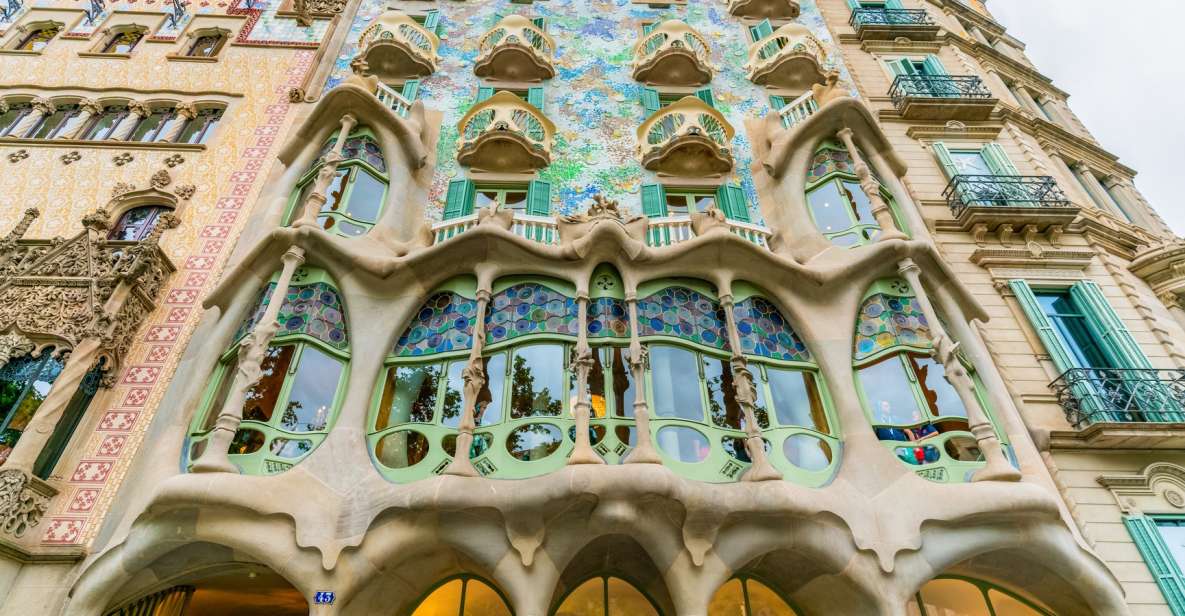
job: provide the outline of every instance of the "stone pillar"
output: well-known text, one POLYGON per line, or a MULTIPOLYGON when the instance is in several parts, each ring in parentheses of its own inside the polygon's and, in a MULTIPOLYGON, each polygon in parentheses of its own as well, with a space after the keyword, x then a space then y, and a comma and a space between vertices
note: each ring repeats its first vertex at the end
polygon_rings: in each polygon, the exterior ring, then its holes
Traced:
POLYGON ((902 239, 908 239, 906 235, 898 229, 889 206, 881 196, 879 184, 872 175, 869 167, 860 156, 859 151, 854 142, 852 128, 843 128, 837 134, 844 143, 853 162, 856 175, 859 180, 861 188, 872 205, 872 213, 881 229, 879 240, 902 239))
POLYGON ((747 367, 747 362, 741 351, 741 341, 735 318, 733 297, 730 289, 720 297, 721 305, 726 318, 727 331, 731 350, 730 364, 732 369, 736 401, 741 405, 745 424, 744 429, 746 434, 745 447, 752 464, 741 477, 741 481, 755 481, 782 480, 782 475, 769 461, 765 451, 764 443, 755 413, 757 394, 753 376, 747 367))
POLYGON ((590 373, 595 365, 593 350, 588 343, 587 332, 588 307, 589 299, 587 291, 581 291, 578 295, 578 336, 577 343, 573 351, 572 366, 576 376, 576 393, 573 411, 575 422, 575 442, 573 450, 568 460, 568 464, 604 464, 604 461, 591 446, 590 432, 591 404, 587 387, 590 373))
POLYGON ((1173 292, 1166 292, 1159 295, 1158 297, 1183 330, 1185 330, 1185 309, 1182 305, 1180 296, 1173 292))
POLYGON ((151 108, 144 104, 137 101, 131 101, 128 105, 129 113, 119 122, 109 135, 108 140, 119 141, 124 141, 128 140, 141 120, 151 115, 151 108))
POLYGON ((1071 198, 1075 195, 1077 196, 1076 201, 1087 208, 1095 205, 1090 195, 1085 192, 1085 188, 1083 187, 1060 154, 1047 151, 1047 154, 1054 164, 1054 171, 1062 176, 1060 184, 1064 188, 1067 193, 1072 193, 1071 198))
POLYGON ((197 109, 193 103, 181 103, 176 106, 174 117, 170 119, 167 125, 160 132, 157 142, 172 142, 176 141, 182 130, 187 123, 195 118, 197 114, 197 109))
POLYGON ((1018 98, 1022 103, 1026 107, 1039 118, 1045 117, 1040 107, 1027 88, 1021 85, 1018 85, 1014 87, 1018 98))
POLYGON ((1040 94, 1037 98, 1037 103, 1052 116, 1056 124, 1074 134, 1078 134, 1078 130, 1071 118, 1068 117, 1065 112, 1055 99, 1047 94, 1040 94))
POLYGON ((986 466, 975 473, 973 481, 1018 481, 1022 475, 1008 461, 992 424, 981 406, 975 393, 974 383, 955 353, 960 345, 949 337, 921 282, 919 266, 909 258, 899 261, 899 274, 905 278, 913 290, 929 325, 934 341, 934 357, 943 365, 946 379, 956 391, 967 413, 970 430, 986 460, 986 466))
POLYGON ((231 387, 202 453, 193 463, 191 472, 239 472, 236 466, 230 462, 228 450, 242 420, 243 408, 248 390, 262 378, 262 364, 268 347, 279 328, 277 319, 296 268, 304 262, 305 253, 302 248, 291 246, 281 258, 283 265, 278 281, 270 296, 265 312, 253 329, 240 343, 238 351, 238 361, 231 387))
POLYGON ((1114 176, 1109 176, 1103 180, 1102 184, 1106 192, 1111 195, 1116 204, 1127 216, 1132 223, 1142 226, 1148 230, 1160 227, 1154 221, 1150 220, 1142 203, 1133 196, 1134 188, 1129 182, 1114 176))
POLYGON ((1023 107, 1023 104, 1013 96, 1013 90, 1007 86, 1007 85, 994 68, 985 67, 984 72, 985 80, 992 90, 995 90, 998 99, 1007 100, 1001 95, 1006 94, 1014 100, 1019 107, 1023 107))
POLYGON ((1089 166, 1086 163, 1080 162, 1073 167, 1073 172, 1099 207, 1108 210, 1113 214, 1117 214, 1122 218, 1127 218, 1125 216, 1107 193, 1089 166))
POLYGON ((26 137, 29 132, 42 121, 42 119, 56 111, 56 107, 49 99, 43 98, 36 98, 31 103, 31 111, 22 118, 8 133, 11 136, 21 138, 26 137))
POLYGON ((476 425, 476 402, 481 391, 487 382, 482 357, 485 340, 485 319, 491 297, 489 282, 482 277, 479 282, 473 339, 467 364, 462 373, 464 382, 462 415, 459 421, 455 450, 452 461, 442 473, 451 475, 472 477, 479 475, 471 462, 469 453, 473 442, 476 425))
POLYGON ((91 118, 101 114, 103 107, 99 102, 92 99, 86 99, 79 102, 79 114, 70 120, 75 124, 71 129, 62 131, 57 138, 61 139, 74 139, 78 138, 80 132, 85 129, 91 118))
POLYGON ((22 238, 32 223, 39 215, 39 211, 35 208, 27 208, 21 219, 13 229, 4 238, 0 238, 0 266, 6 265, 12 258, 18 246, 18 241, 22 238))
POLYGON ((627 456, 624 462, 628 464, 661 464, 662 460, 658 452, 654 447, 649 422, 648 406, 645 396, 645 371, 648 365, 648 350, 641 345, 638 332, 639 324, 636 295, 632 290, 626 296, 631 338, 629 350, 629 362, 636 393, 634 404, 634 412, 636 443, 635 447, 627 456))
POLYGON ((330 152, 325 155, 325 161, 314 181, 314 186, 301 208, 299 216, 294 216, 294 222, 292 226, 316 225, 317 216, 320 212, 327 199, 326 191, 336 173, 338 165, 342 158, 342 153, 346 140, 358 120, 351 114, 347 113, 343 115, 340 121, 340 129, 334 146, 330 152))
POLYGON ((981 30, 976 26, 972 25, 969 30, 970 33, 975 40, 986 46, 991 46, 991 44, 981 30))

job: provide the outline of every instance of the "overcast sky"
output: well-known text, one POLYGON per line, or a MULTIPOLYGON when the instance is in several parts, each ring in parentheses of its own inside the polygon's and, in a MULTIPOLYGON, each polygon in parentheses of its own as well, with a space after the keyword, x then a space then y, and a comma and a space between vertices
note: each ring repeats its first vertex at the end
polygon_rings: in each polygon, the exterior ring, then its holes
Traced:
POLYGON ((1121 162, 1137 171, 1136 185, 1178 235, 1185 235, 1185 200, 1172 183, 1185 177, 1185 37, 1181 28, 1185 22, 1185 0, 987 0, 988 8, 1009 33, 1026 44, 1026 52, 1040 71, 1070 95, 1069 103, 1103 147, 1119 157, 1121 162))

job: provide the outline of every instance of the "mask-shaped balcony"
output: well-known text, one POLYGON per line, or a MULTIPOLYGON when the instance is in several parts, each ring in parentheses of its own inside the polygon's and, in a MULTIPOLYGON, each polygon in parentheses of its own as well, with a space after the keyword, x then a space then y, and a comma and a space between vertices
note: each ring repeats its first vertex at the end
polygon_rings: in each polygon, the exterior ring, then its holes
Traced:
POLYGON ((439 40, 436 34, 400 11, 388 10, 378 17, 362 34, 359 39, 360 59, 366 62, 369 73, 377 77, 384 82, 430 75, 436 68, 439 40))
POLYGON ((731 171, 734 162, 729 147, 735 130, 718 111, 696 97, 688 96, 656 112, 639 127, 637 134, 641 159, 644 168, 661 173, 680 176, 720 175, 731 171))
POLYGON ((684 22, 676 20, 668 20, 658 25, 645 34, 636 46, 634 52, 635 58, 633 74, 634 79, 650 85, 693 86, 707 84, 712 79, 712 69, 709 62, 710 50, 709 45, 703 37, 684 22))
POLYGON ((499 172, 528 172, 545 167, 550 163, 550 153, 555 127, 540 110, 510 92, 500 91, 489 98, 474 105, 458 122, 459 140, 458 163, 478 169, 499 172))
POLYGON ((826 80, 826 72, 823 67, 826 60, 826 53, 821 43, 807 28, 797 24, 787 24, 777 29, 771 34, 752 44, 746 68, 750 80, 759 85, 778 87, 802 91, 814 84, 823 84, 826 80))
POLYGON ((475 74, 480 77, 509 81, 539 81, 552 78, 555 73, 552 61, 555 45, 553 39, 532 21, 519 15, 511 15, 502 19, 482 37, 479 44, 480 52, 474 63, 475 74))
POLYGON ((729 0, 728 5, 729 13, 738 17, 746 17, 755 19, 790 20, 797 18, 800 13, 799 3, 795 0, 729 0))

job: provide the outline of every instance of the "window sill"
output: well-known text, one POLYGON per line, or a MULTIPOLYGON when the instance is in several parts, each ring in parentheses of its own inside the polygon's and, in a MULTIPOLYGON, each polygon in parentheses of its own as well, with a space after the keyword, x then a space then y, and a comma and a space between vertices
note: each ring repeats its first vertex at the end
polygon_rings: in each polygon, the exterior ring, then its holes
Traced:
POLYGON ((186 144, 167 142, 135 142, 108 140, 52 139, 43 139, 0 137, 0 145, 20 145, 38 147, 63 147, 101 149, 179 151, 202 152, 208 148, 205 144, 186 144))
POLYGON ((188 62, 205 63, 216 63, 220 59, 216 56, 211 57, 203 56, 192 56, 177 54, 169 54, 165 56, 168 61, 188 62))
POLYGON ((78 57, 93 58, 126 59, 131 57, 131 53, 118 53, 96 52, 78 52, 78 57))
POLYGON ((0 49, 0 55, 32 56, 38 56, 42 55, 42 51, 38 50, 0 49))

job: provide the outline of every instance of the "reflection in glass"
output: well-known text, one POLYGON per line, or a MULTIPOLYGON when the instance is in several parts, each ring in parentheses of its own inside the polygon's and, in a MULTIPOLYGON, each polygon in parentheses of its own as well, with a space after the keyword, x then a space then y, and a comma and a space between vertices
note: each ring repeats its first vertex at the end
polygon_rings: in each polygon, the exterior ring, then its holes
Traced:
POLYGON ((486 382, 478 393, 475 410, 476 425, 481 426, 493 425, 500 422, 502 418, 503 395, 506 375, 506 353, 499 353, 482 359, 486 378, 486 382))
POLYGON ((807 196, 809 205, 817 227, 821 231, 826 234, 842 231, 852 226, 851 218, 846 210, 846 203, 840 192, 837 182, 830 181, 812 190, 807 196))
POLYGON ((288 430, 299 432, 311 432, 322 431, 326 428, 338 387, 343 366, 341 362, 313 346, 304 346, 296 373, 293 377, 287 405, 280 420, 280 426, 288 430))
POLYGON ((683 426, 664 426, 656 433, 656 440, 663 451, 669 456, 679 461, 687 463, 697 463, 706 459, 710 452, 709 440, 697 430, 683 426))
POLYGON ((966 410, 957 392, 951 384, 945 377, 945 367, 930 357, 911 355, 907 356, 922 387, 922 391, 932 414, 936 416, 952 416, 967 417, 966 410))
POLYGON ((783 443, 783 452, 788 461, 795 466, 810 471, 820 471, 830 466, 832 455, 829 444, 821 439, 807 434, 796 434, 788 437, 783 443))
POLYGON ((403 366, 393 367, 388 370, 375 430, 383 430, 390 426, 413 422, 418 423, 430 423, 433 418, 441 369, 441 365, 426 365, 424 366, 403 366))
POLYGON ((731 368, 727 360, 714 357, 703 356, 703 378, 708 394, 709 413, 715 426, 740 430, 744 430, 743 412, 735 396, 735 387, 731 368))
POLYGON ((749 604, 749 616, 794 616, 795 612, 781 597, 770 588, 752 579, 747 579, 745 583, 749 604))
MULTIPOLYGON (((267 422, 271 418, 285 378, 291 364, 296 346, 291 345, 283 345, 268 347, 261 367, 262 377, 246 393, 242 418, 247 421, 267 422)), ((223 379, 233 379, 233 374, 226 374, 223 379)))
POLYGON ((708 608, 708 616, 749 616, 746 607, 744 592, 740 579, 733 578, 720 587, 710 601, 708 608))
POLYGON ((699 373, 696 354, 678 347, 662 345, 650 345, 651 378, 654 401, 654 414, 658 417, 674 417, 696 421, 704 421, 704 410, 698 386, 688 386, 699 380, 699 373))
POLYGON ((401 430, 387 435, 379 440, 376 446, 375 454, 380 463, 390 468, 406 468, 416 465, 426 457, 430 448, 428 439, 422 434, 413 430, 401 430))
POLYGON ((233 454, 247 454, 255 452, 261 449, 265 440, 264 434, 257 430, 240 428, 236 433, 228 449, 228 453, 233 454))
POLYGON ((507 436, 507 447, 512 456, 520 460, 529 462, 543 459, 553 454, 559 447, 562 441, 562 434, 559 428, 550 424, 537 423, 518 427, 507 436))
MULTIPOLYGON (((479 457, 487 451, 488 451, 493 442, 493 436, 489 433, 475 433, 471 444, 470 453, 470 458, 474 459, 479 457)), ((457 434, 448 434, 442 438, 442 448, 449 457, 455 457, 457 434)))
POLYGON ((825 412, 814 375, 808 372, 779 369, 766 367, 775 414, 779 425, 784 426, 798 426, 816 430, 823 433, 829 433, 829 427, 825 412))
POLYGON ((895 355, 875 364, 858 369, 859 381, 871 412, 873 425, 913 425, 923 421, 923 416, 911 389, 910 382, 903 364, 895 355))
POLYGON ((563 382, 563 369, 566 364, 563 347, 559 345, 533 345, 515 349, 512 362, 511 387, 511 418, 516 419, 535 416, 560 416, 563 409, 563 402, 561 397, 566 389, 563 382))
POLYGON ((464 385, 463 372, 465 365, 464 361, 459 360, 448 363, 446 382, 445 382, 442 405, 441 424, 445 426, 454 428, 458 427, 463 407, 463 389, 464 385))
POLYGON ((312 441, 307 439, 298 439, 276 438, 269 444, 269 449, 271 453, 279 457, 286 458, 297 458, 312 450, 312 441))

